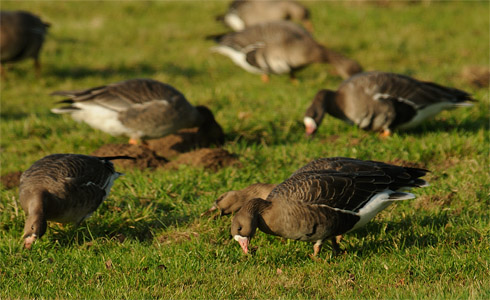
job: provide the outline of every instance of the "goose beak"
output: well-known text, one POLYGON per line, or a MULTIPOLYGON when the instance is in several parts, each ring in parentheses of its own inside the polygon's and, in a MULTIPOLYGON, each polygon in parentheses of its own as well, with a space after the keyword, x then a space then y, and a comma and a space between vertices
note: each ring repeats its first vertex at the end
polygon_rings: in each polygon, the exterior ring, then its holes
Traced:
POLYGON ((30 249, 37 238, 37 235, 33 234, 25 238, 24 246, 26 249, 30 249))
POLYGON ((244 237, 239 235, 235 235, 234 238, 237 242, 238 241, 241 247, 245 254, 249 253, 248 252, 248 247, 250 239, 248 237, 244 237))
POLYGON ((306 135, 308 136, 312 136, 316 131, 317 129, 317 125, 315 121, 310 117, 305 117, 304 119, 304 123, 306 131, 306 135))

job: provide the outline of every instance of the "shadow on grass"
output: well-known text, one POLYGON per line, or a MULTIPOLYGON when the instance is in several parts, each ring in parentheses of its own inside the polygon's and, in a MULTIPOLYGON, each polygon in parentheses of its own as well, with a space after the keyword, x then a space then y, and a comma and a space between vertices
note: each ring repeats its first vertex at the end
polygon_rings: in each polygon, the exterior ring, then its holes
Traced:
MULTIPOLYGON (((414 247, 419 248, 436 247, 443 242, 448 243, 440 240, 445 239, 441 233, 445 231, 447 225, 454 217, 450 216, 447 212, 444 211, 432 216, 418 217, 407 217, 399 222, 371 222, 351 234, 363 240, 362 245, 354 245, 350 247, 344 247, 347 252, 356 252, 358 257, 365 257, 374 255, 380 251, 377 249, 385 249, 382 251, 390 251, 387 249, 393 249, 395 244, 399 248, 410 248, 414 247), (388 234, 381 239, 369 239, 366 237, 383 231, 393 233, 393 235, 388 234), (414 227, 422 227, 422 230, 414 230, 414 227)), ((465 244, 475 237, 471 234, 463 234, 456 233, 451 235, 452 243, 457 244, 465 244)))
POLYGON ((81 245, 88 242, 101 238, 114 239, 121 241, 127 239, 136 240, 140 242, 150 241, 155 237, 153 233, 160 230, 176 224, 183 226, 194 221, 195 216, 183 215, 180 210, 171 205, 159 203, 152 203, 155 212, 162 212, 155 214, 147 214, 143 216, 126 216, 119 218, 101 218, 98 220, 93 220, 98 216, 93 216, 88 221, 84 221, 77 229, 74 225, 51 225, 46 234, 46 238, 50 239, 52 243, 56 242, 62 246, 69 246, 73 244, 81 245))
POLYGON ((477 132, 483 128, 489 128, 489 119, 482 115, 475 119, 467 118, 462 120, 459 124, 451 123, 441 120, 432 120, 413 128, 397 132, 402 135, 409 135, 420 136, 425 134, 428 132, 448 132, 452 131, 473 132, 477 132))
POLYGON ((164 73, 170 76, 194 77, 200 75, 201 72, 194 68, 187 67, 183 67, 173 63, 166 63, 162 65, 153 65, 145 63, 140 63, 133 65, 125 65, 113 67, 95 68, 91 68, 83 66, 75 66, 72 68, 58 68, 55 66, 51 66, 50 70, 46 70, 46 75, 61 78, 66 78, 79 79, 87 77, 94 77, 109 78, 115 76, 122 76, 128 79, 132 78, 151 77, 158 73, 164 73))

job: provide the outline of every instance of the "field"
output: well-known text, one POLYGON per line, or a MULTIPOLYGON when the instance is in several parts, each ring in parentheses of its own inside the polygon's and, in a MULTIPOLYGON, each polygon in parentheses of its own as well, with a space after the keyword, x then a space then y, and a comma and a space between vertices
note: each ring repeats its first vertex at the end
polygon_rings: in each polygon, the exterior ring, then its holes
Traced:
POLYGON ((36 78, 31 61, 24 61, 11 67, 1 85, 1 174, 24 170, 41 157, 54 153, 90 153, 106 143, 127 143, 125 137, 115 137, 49 111, 59 99, 48 95, 55 90, 86 88, 132 78, 152 78, 172 85, 184 93, 191 103, 209 105, 226 133, 225 149, 237 155, 242 166, 230 166, 217 171, 185 166, 173 171, 157 169, 129 170, 115 184, 109 197, 89 219, 78 228, 51 224, 45 236, 28 251, 22 248, 22 234, 25 216, 18 203, 18 188, 0 190, 0 298, 89 298, 244 299, 378 298, 490 299, 490 261, 489 90, 471 85, 460 73, 466 66, 489 66, 489 2, 438 1, 417 3, 399 2, 387 5, 368 3, 313 1, 304 3, 311 9, 316 38, 326 45, 358 60, 366 70, 380 70, 400 73, 469 91, 478 101, 473 107, 444 112, 416 129, 397 132, 387 140, 327 116, 314 139, 306 139, 302 122, 303 114, 316 92, 322 88, 336 89, 342 80, 327 65, 313 65, 298 73, 298 85, 292 84, 287 76, 273 76, 268 84, 237 67, 227 58, 211 52, 212 43, 203 37, 228 30, 213 18, 225 10, 228 2, 208 1, 113 2, 109 1, 2 1, 2 9, 25 9, 37 14, 52 24, 42 54, 42 77, 36 78), (427 178, 432 186, 414 191, 418 198, 389 207, 363 228, 344 236, 341 246, 346 253, 333 257, 327 242, 317 260, 310 259, 312 244, 286 240, 259 232, 251 243, 257 249, 253 255, 245 255, 230 235, 230 217, 214 218, 199 217, 221 193, 257 182, 279 183, 313 158, 342 156, 421 166, 431 170, 427 178))

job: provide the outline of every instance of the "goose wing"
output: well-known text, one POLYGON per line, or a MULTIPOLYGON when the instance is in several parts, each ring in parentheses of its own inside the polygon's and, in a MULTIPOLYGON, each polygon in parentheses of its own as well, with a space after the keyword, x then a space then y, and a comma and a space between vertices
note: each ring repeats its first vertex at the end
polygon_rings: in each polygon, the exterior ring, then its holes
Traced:
POLYGON ((186 101, 184 96, 177 90, 171 86, 151 79, 134 79, 83 90, 69 91, 58 91, 51 94, 54 95, 61 95, 69 98, 58 102, 73 104, 79 102, 89 102, 111 110, 118 111, 125 110, 136 104, 141 104, 153 101, 160 101, 164 100, 168 103, 174 103, 182 100, 186 101))

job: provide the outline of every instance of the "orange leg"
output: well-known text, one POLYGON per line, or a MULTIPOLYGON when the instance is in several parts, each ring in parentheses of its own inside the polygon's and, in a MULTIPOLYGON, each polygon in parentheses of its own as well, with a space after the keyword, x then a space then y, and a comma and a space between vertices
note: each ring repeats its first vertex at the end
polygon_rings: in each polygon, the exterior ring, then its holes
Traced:
POLYGON ((391 130, 389 129, 384 129, 381 134, 380 133, 381 138, 387 138, 391 136, 391 130))
POLYGON ((270 81, 269 75, 267 74, 262 74, 261 77, 262 82, 267 83, 270 81))
POLYGON ((129 144, 134 145, 138 145, 138 140, 136 139, 130 138, 128 142, 129 144))

